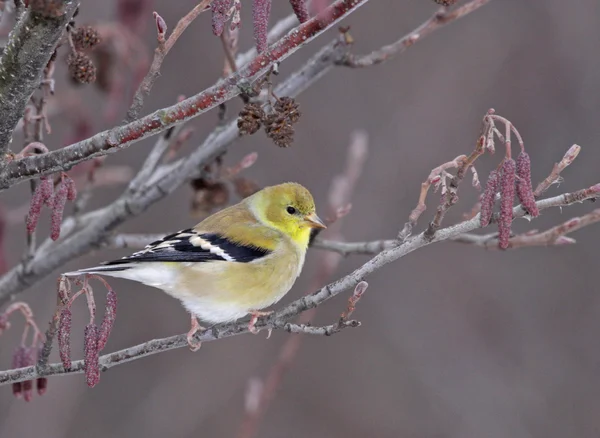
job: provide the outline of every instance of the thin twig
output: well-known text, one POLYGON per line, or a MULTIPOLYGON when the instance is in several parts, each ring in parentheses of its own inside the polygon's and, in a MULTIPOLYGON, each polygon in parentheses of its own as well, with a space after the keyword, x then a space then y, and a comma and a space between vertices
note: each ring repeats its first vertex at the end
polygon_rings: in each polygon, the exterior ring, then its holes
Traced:
POLYGON ((405 224, 403 228, 398 235, 398 239, 402 241, 409 237, 413 228, 422 214, 426 209, 426 198, 432 184, 435 185, 439 184, 445 177, 445 172, 447 169, 460 167, 463 162, 467 157, 464 155, 460 155, 453 160, 443 164, 433 169, 432 170, 426 180, 421 184, 421 188, 417 205, 412 211, 409 216, 409 220, 405 224))
POLYGON ((450 12, 447 8, 441 8, 431 17, 420 26, 394 43, 385 46, 366 55, 358 56, 349 53, 341 63, 346 66, 355 68, 360 67, 367 67, 385 62, 400 54, 427 35, 436 30, 473 12, 491 1, 489 0, 474 0, 450 12))
POLYGON ((127 113, 124 123, 129 123, 137 119, 144 103, 144 99, 148 96, 155 82, 160 74, 160 69, 165 58, 171 49, 186 29, 199 15, 210 7, 211 0, 203 0, 198 4, 187 14, 181 18, 167 40, 163 42, 159 41, 158 45, 154 52, 154 57, 148 72, 138 87, 133 99, 133 103, 127 113))
POLYGON ((461 183, 469 169, 474 163, 485 151, 485 141, 480 137, 477 142, 475 148, 468 157, 462 159, 455 176, 451 178, 450 182, 447 186, 446 192, 442 196, 442 200, 437 209, 434 219, 430 223, 424 234, 426 238, 433 239, 436 232, 441 226, 441 224, 447 212, 458 200, 458 195, 457 195, 459 184, 461 183))
POLYGON ((568 150, 563 157, 560 162, 556 163, 555 164, 549 176, 542 181, 536 188, 534 192, 534 197, 538 198, 553 184, 560 180, 560 175, 565 168, 571 164, 577 157, 581 149, 579 145, 573 144, 568 150))

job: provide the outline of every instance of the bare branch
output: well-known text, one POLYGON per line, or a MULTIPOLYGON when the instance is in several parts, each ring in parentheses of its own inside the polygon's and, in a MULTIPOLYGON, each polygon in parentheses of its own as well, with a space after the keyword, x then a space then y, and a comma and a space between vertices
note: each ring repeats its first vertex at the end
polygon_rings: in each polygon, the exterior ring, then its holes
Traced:
POLYGON ((367 67, 385 62, 397 55, 401 54, 405 50, 424 37, 436 30, 473 12, 488 3, 491 0, 474 0, 452 11, 442 8, 420 26, 394 43, 385 46, 366 55, 359 56, 350 54, 345 57, 341 64, 350 67, 367 67))
POLYGON ((562 171, 574 161, 578 155, 581 149, 580 145, 573 144, 569 149, 562 158, 560 162, 556 163, 555 164, 549 176, 540 183, 536 188, 533 195, 537 198, 541 196, 552 184, 558 182, 560 178, 562 171))
POLYGON ((421 184, 421 188, 417 205, 412 211, 409 216, 409 220, 405 224, 398 236, 399 240, 404 240, 409 237, 412 232, 412 228, 416 225, 417 221, 426 209, 426 198, 432 184, 436 186, 443 183, 445 186, 445 170, 452 168, 459 168, 467 157, 464 155, 460 155, 453 160, 443 164, 433 169, 432 170, 426 180, 421 184))
POLYGON ((9 41, 0 58, 0 115, 0 158, 4 160, 15 128, 23 113, 30 98, 40 84, 43 72, 51 57, 67 25, 78 6, 79 2, 74 0, 56 1, 44 7, 45 2, 34 2, 21 17, 10 35, 9 41))
POLYGON ((160 69, 166 56, 179 38, 187 28, 199 15, 210 7, 211 0, 203 0, 193 8, 190 12, 180 19, 173 31, 166 41, 159 41, 154 53, 154 57, 148 72, 138 87, 133 99, 133 102, 124 121, 125 123, 129 123, 133 121, 138 117, 143 105, 145 97, 148 96, 155 82, 160 74, 160 69))
MULTIPOLYGON (((277 329, 285 329, 290 319, 308 310, 318 306, 348 289, 356 287, 364 278, 386 265, 417 250, 433 243, 448 240, 481 227, 477 216, 470 220, 438 230, 431 240, 422 233, 395 247, 384 250, 351 273, 309 295, 304 296, 270 315, 259 319, 254 327, 257 331, 277 329)), ((165 351, 188 346, 187 333, 166 338, 153 340, 100 357, 100 370, 104 371, 121 364, 165 351)), ((49 365, 43 370, 33 366, 0 372, 0 385, 4 385, 46 376, 84 373, 83 360, 72 362, 72 366, 68 371, 59 363, 49 365)), ((537 201, 537 206, 541 210, 553 207, 562 207, 600 196, 600 183, 585 189, 537 201)), ((241 320, 231 323, 215 325, 209 330, 195 336, 196 340, 204 343, 241 334, 248 333, 248 320, 241 320)), ((517 218, 525 216, 527 212, 520 206, 513 208, 513 216, 517 218)), ((307 333, 314 334, 308 329, 307 333)))

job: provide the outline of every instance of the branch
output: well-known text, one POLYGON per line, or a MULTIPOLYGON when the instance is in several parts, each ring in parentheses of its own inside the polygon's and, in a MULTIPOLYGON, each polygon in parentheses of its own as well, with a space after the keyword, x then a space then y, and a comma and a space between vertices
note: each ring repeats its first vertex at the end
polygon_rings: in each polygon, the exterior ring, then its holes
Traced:
POLYGON ((209 88, 175 105, 157 111, 130 123, 99 133, 88 139, 43 155, 25 158, 11 162, 0 173, 0 189, 5 189, 15 184, 37 176, 50 174, 60 170, 67 170, 76 164, 91 158, 115 152, 143 139, 156 134, 175 125, 191 119, 239 95, 254 81, 271 70, 272 66, 282 61, 341 20, 349 15, 370 0, 336 0, 324 13, 302 24, 271 46, 264 52, 238 71, 209 88))
POLYGON ((145 97, 148 96, 155 82, 160 74, 160 69, 166 56, 179 38, 191 23, 203 12, 210 6, 211 0, 202 0, 199 4, 194 7, 190 12, 180 19, 175 28, 166 41, 164 41, 164 34, 161 41, 160 33, 157 49, 156 47, 153 60, 148 72, 140 84, 134 96, 132 105, 128 111, 125 121, 127 123, 134 121, 138 116, 143 106, 145 97))
POLYGON ((579 153, 581 149, 580 145, 573 144, 568 150, 563 157, 560 162, 555 164, 549 176, 540 183, 536 188, 533 195, 537 198, 541 196, 552 184, 560 181, 560 175, 564 169, 570 165, 575 160, 579 153))
POLYGON ((442 8, 420 26, 394 43, 385 46, 366 55, 361 56, 349 54, 340 64, 350 67, 357 68, 367 67, 385 62, 397 55, 400 54, 424 37, 438 29, 471 13, 488 3, 491 0, 474 0, 450 12, 447 8, 442 8))
MULTIPOLYGON (((417 250, 433 243, 448 240, 480 228, 479 214, 470 220, 438 230, 431 240, 422 233, 396 246, 383 251, 351 273, 311 294, 298 299, 267 317, 260 318, 254 326, 258 330, 286 329, 289 320, 305 311, 316 307, 347 290, 355 287, 366 277, 386 265, 417 250)), ((153 340, 100 357, 100 370, 105 371, 115 366, 165 351, 188 346, 187 333, 166 338, 153 340)), ((33 366, 0 372, 0 385, 4 385, 47 376, 83 373, 83 361, 73 361, 71 369, 65 370, 62 364, 57 363, 49 365, 43 370, 33 366)), ((541 210, 553 207, 562 207, 600 196, 600 183, 585 189, 537 201, 536 205, 541 210)), ((196 340, 203 343, 248 333, 248 320, 241 320, 231 323, 219 324, 196 336, 196 340)), ((527 212, 520 206, 513 208, 513 217, 518 218, 525 216, 527 212)), ((306 333, 313 334, 309 329, 306 333)))
POLYGON ((12 139, 13 132, 22 116, 31 96, 39 86, 43 71, 50 59, 68 23, 79 5, 79 1, 69 0, 56 0, 52 2, 33 2, 19 20, 9 37, 8 43, 0 58, 0 125, 0 157, 2 161, 12 139))

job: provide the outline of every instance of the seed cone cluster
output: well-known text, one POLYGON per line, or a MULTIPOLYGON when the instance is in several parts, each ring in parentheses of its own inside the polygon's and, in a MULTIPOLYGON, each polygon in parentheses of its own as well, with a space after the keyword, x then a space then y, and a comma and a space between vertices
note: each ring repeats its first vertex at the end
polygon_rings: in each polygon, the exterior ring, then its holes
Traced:
POLYGON ((277 146, 285 148, 290 146, 293 143, 295 131, 293 125, 297 123, 301 116, 298 103, 292 97, 281 97, 273 104, 271 113, 266 114, 261 105, 257 103, 247 103, 239 114, 238 123, 238 128, 241 135, 250 135, 256 133, 264 124, 265 133, 277 146))

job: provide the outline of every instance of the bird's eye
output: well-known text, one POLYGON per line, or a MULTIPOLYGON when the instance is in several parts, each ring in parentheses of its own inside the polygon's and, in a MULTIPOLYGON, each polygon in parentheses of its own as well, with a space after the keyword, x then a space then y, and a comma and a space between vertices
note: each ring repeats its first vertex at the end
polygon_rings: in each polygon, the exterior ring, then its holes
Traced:
POLYGON ((296 209, 294 207, 290 206, 288 206, 286 210, 290 215, 292 215, 296 213, 296 209))

